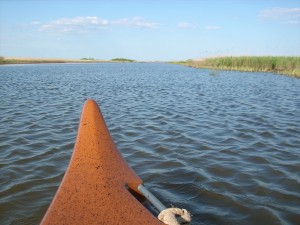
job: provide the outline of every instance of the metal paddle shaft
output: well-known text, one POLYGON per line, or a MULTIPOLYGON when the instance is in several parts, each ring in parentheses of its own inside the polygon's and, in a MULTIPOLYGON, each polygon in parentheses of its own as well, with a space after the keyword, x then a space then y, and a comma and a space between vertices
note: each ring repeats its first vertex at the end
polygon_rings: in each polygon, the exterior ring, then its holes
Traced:
POLYGON ((165 209, 167 208, 151 193, 146 187, 144 187, 141 183, 138 187, 138 190, 153 204, 160 212, 164 210, 165 209))

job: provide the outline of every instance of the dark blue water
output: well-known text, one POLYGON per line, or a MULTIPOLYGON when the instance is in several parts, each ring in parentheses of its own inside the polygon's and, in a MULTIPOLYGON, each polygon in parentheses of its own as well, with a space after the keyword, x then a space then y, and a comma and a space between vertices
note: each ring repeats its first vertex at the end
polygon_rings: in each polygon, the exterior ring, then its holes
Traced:
POLYGON ((56 191, 70 160, 76 136, 81 110, 86 99, 93 98, 99 103, 109 129, 117 146, 128 162, 151 190, 168 206, 172 205, 190 210, 193 215, 193 224, 300 224, 300 79, 265 73, 220 72, 214 75, 208 70, 194 69, 176 65, 153 63, 105 63, 101 64, 56 64, 34 65, 12 65, 0 66, 0 224, 39 224, 56 191))

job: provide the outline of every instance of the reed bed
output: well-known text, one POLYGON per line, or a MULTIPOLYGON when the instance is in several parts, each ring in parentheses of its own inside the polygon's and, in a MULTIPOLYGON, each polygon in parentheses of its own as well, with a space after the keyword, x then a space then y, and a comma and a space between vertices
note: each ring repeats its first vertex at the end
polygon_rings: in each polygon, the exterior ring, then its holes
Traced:
POLYGON ((16 59, 12 58, 10 59, 0 59, 0 64, 21 64, 34 63, 32 64, 39 63, 64 63, 68 62, 66 60, 52 59, 26 59, 28 58, 20 59, 16 59))
POLYGON ((44 58, 12 58, 0 57, 0 65, 3 64, 30 64, 49 63, 86 63, 105 62, 111 62, 109 61, 101 60, 97 60, 92 58, 74 59, 62 59, 44 58))
POLYGON ((237 70, 241 71, 264 72, 270 72, 282 74, 300 78, 300 56, 285 56, 287 57, 281 56, 241 56, 239 57, 224 57, 208 58, 200 60, 189 60, 176 63, 197 68, 209 68, 215 70, 237 70))

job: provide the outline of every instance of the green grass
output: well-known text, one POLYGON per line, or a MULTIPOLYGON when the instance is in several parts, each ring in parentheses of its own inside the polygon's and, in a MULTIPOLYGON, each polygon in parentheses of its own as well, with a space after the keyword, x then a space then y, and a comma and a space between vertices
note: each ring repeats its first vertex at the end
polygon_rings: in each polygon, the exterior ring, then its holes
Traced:
POLYGON ((0 65, 7 64, 29 64, 48 63, 89 63, 106 62, 110 62, 112 61, 99 60, 92 58, 73 59, 60 59, 42 58, 10 58, 0 57, 0 65))
POLYGON ((135 60, 123 58, 113 58, 115 59, 111 59, 111 61, 120 62, 135 62, 135 60))
POLYGON ((291 56, 242 56, 238 57, 224 57, 208 58, 201 60, 193 61, 195 60, 190 60, 178 62, 176 63, 197 68, 208 68, 216 70, 237 70, 241 71, 262 72, 270 72, 288 75, 300 78, 300 57, 298 56, 293 57, 291 56))
POLYGON ((59 59, 54 60, 40 59, 15 59, 11 58, 7 59, 3 57, 0 57, 0 65, 3 64, 18 64, 35 63, 64 63, 68 61, 62 60, 57 60, 59 59))
POLYGON ((0 65, 3 64, 26 64, 30 63, 34 64, 39 63, 90 63, 109 62, 135 62, 135 60, 128 59, 124 58, 116 58, 109 60, 100 60, 92 58, 71 59, 62 59, 36 58, 9 58, 1 57, 0 55, 0 65))

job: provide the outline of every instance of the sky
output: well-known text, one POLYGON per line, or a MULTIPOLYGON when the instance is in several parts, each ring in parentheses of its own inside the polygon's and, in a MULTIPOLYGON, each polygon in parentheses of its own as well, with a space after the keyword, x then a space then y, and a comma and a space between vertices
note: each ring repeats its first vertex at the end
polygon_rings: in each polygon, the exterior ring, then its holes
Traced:
POLYGON ((196 59, 205 57, 251 55, 300 55, 300 0, 171 0, 143 0, 138 1, 130 0, 9 0, 0 0, 0 56, 9 57, 58 58, 78 59, 83 58, 91 58, 107 60, 115 58, 127 58, 137 60, 153 61, 158 60, 162 61, 196 59))

